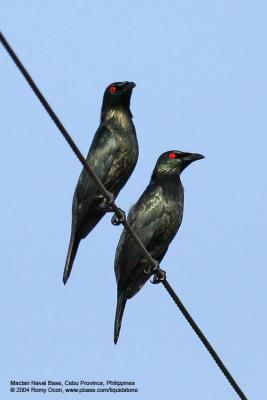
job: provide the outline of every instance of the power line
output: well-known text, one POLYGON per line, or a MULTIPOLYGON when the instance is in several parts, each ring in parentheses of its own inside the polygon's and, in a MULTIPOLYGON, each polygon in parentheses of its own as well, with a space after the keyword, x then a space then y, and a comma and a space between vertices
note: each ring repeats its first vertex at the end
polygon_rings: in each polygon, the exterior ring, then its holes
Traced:
POLYGON ((159 263, 154 259, 152 257, 126 220, 125 212, 122 210, 115 204, 113 195, 105 187, 91 168, 70 135, 57 116, 37 86, 26 69, 21 62, 14 51, 9 44, 2 33, 0 31, 0 39, 4 47, 24 77, 47 112, 56 125, 71 148, 83 166, 97 185, 98 185, 100 192, 107 201, 109 210, 114 212, 117 218, 112 217, 112 223, 115 225, 123 224, 125 228, 132 237, 146 258, 151 268, 145 272, 149 273, 153 272, 154 276, 153 284, 161 282, 174 301, 177 306, 205 347, 240 398, 242 400, 248 400, 245 395, 207 339, 200 329, 166 279, 165 271, 161 270, 159 263))
POLYGON ((185 318, 200 340, 212 357, 220 369, 241 399, 243 400, 247 400, 247 398, 233 377, 225 366, 220 358, 203 333, 182 303, 178 296, 170 285, 167 280, 163 280, 162 283, 185 318))

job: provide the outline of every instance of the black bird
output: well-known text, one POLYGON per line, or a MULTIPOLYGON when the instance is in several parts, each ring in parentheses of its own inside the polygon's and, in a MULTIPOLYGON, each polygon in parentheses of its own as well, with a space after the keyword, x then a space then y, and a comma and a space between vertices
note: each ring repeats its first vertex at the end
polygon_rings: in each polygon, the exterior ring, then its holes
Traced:
MULTIPOLYGON (((86 159, 93 170, 109 192, 116 198, 119 192, 128 180, 134 169, 138 158, 138 145, 135 128, 132 119, 132 114, 130 110, 130 102, 132 91, 136 83, 124 81, 126 82, 114 82, 105 89, 102 106, 100 124, 95 134, 86 159)), ((72 221, 71 236, 65 266, 63 279, 65 285, 70 275, 79 244, 97 224, 107 211, 106 204, 95 183, 84 168, 79 178, 74 194, 72 208, 72 221)))
MULTIPOLYGON (((151 177, 150 183, 135 205, 131 209, 127 220, 148 251, 155 260, 160 262, 166 253, 171 242, 175 236, 181 224, 183 215, 184 195, 183 185, 180 180, 180 174, 186 167, 194 161, 204 158, 205 157, 199 154, 189 153, 173 150, 164 153, 159 157, 151 177)), ((117 304, 114 329, 114 342, 117 343, 120 331, 122 318, 124 310, 127 300, 133 297, 143 286, 153 273, 152 271, 148 272, 149 264, 139 248, 124 228, 117 247, 115 259, 115 272, 117 283, 117 304)))

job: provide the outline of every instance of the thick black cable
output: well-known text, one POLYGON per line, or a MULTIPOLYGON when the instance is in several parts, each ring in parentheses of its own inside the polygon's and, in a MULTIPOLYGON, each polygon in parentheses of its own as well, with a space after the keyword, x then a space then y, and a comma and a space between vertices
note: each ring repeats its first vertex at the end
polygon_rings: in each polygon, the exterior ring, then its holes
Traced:
POLYGON ((110 208, 125 227, 141 250, 151 266, 151 270, 159 277, 159 280, 164 286, 186 319, 201 341, 238 395, 241 400, 247 400, 247 398, 244 394, 211 345, 207 339, 188 312, 177 295, 172 288, 165 277, 162 279, 161 270, 157 261, 153 259, 141 241, 127 222, 126 218, 124 218, 125 214, 115 203, 112 195, 105 187, 91 168, 73 140, 37 86, 1 32, 0 33, 0 40, 8 53, 22 74, 53 121, 60 131, 83 166, 98 186, 101 193, 107 200, 110 208))

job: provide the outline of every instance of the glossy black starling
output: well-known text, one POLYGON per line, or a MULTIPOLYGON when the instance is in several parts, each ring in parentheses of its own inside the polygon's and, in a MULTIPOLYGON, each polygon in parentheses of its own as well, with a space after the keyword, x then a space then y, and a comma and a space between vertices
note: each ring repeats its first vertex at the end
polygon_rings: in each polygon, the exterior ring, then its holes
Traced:
MULTIPOLYGON (((159 158, 153 172, 150 183, 140 198, 130 211, 127 221, 141 240, 148 251, 156 261, 160 262, 166 253, 171 242, 175 236, 181 224, 183 215, 184 195, 183 185, 180 180, 180 174, 186 167, 194 161, 204 158, 201 154, 187 153, 173 150, 163 153, 159 158)), ((127 300, 133 297, 143 286, 153 273, 148 271, 148 263, 146 259, 142 254, 139 248, 124 228, 117 247, 115 259, 115 271, 117 283, 117 304, 114 329, 114 342, 117 343, 120 331, 122 318, 124 310, 127 300)))
MULTIPOLYGON (((96 132, 87 156, 87 161, 91 167, 110 193, 116 198, 116 197, 131 175, 138 159, 138 146, 135 128, 132 119, 132 114, 130 110, 130 102, 132 91, 135 86, 134 82, 115 82, 108 86, 105 91, 102 104, 100 125, 96 132)), ((88 234, 96 225, 104 215, 107 210, 104 206, 105 202, 96 185, 84 168, 80 176, 74 193, 72 209, 72 223, 71 236, 64 270, 63 281, 65 285, 69 277, 78 247, 81 239, 85 238, 88 234)))

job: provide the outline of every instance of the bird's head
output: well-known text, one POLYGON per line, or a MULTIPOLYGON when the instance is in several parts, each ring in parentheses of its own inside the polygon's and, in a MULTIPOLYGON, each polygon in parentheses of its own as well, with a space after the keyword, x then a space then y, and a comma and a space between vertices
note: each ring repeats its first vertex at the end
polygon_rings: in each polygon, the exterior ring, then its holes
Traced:
POLYGON ((195 153, 183 152, 175 150, 171 150, 164 153, 158 159, 151 178, 155 178, 162 175, 177 175, 179 176, 182 171, 189 165, 193 162, 204 158, 204 156, 200 154, 195 153))
POLYGON ((130 100, 133 88, 136 86, 134 82, 123 81, 125 82, 115 82, 109 85, 106 89, 104 93, 102 108, 102 112, 106 110, 106 109, 115 108, 113 109, 120 108, 129 108, 130 104, 130 100))

